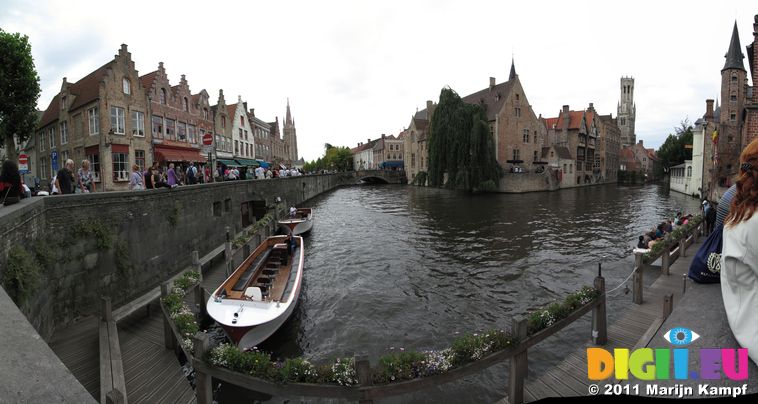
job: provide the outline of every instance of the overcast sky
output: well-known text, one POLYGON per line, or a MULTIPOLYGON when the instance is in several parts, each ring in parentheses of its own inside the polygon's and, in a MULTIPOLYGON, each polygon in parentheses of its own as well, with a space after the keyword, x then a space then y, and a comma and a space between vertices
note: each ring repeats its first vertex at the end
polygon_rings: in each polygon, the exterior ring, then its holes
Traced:
POLYGON ((736 19, 743 48, 753 40, 753 16, 758 13, 756 1, 640 1, 619 3, 614 1, 413 1, 182 1, 56 1, 0 0, 0 28, 29 35, 42 89, 38 107, 44 109, 59 90, 63 76, 73 83, 113 58, 122 43, 127 44, 141 76, 154 70, 162 60, 173 85, 185 73, 193 94, 206 89, 215 105, 219 89, 223 89, 228 103, 240 95, 265 121, 283 120, 288 96, 296 123, 300 155, 311 161, 323 154, 323 143, 354 147, 359 141, 399 132, 409 125, 412 114, 429 100, 437 100, 442 87, 449 86, 463 96, 485 88, 491 75, 500 83, 507 79, 512 56, 528 99, 537 114, 553 118, 565 103, 573 109, 586 108, 591 101, 601 114, 616 113, 621 76, 634 76, 637 110, 636 137, 656 149, 684 118, 694 121, 705 112, 705 99, 720 97, 720 73, 736 19))

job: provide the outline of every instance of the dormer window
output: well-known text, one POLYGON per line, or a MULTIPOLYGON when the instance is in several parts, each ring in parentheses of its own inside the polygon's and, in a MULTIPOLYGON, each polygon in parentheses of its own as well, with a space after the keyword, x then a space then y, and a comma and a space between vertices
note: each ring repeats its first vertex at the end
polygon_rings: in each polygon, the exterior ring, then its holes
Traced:
POLYGON ((127 78, 123 78, 122 82, 124 95, 125 94, 130 95, 131 93, 131 87, 130 82, 127 78))

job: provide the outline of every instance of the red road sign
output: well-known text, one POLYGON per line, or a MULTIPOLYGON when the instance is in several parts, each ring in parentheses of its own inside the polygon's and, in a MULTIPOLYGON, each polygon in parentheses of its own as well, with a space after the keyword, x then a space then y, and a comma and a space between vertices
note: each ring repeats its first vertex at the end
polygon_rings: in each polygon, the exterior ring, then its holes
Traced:
POLYGON ((19 158, 19 164, 27 164, 28 162, 28 156, 24 154, 20 154, 18 160, 19 158))
POLYGON ((205 145, 212 145, 213 139, 213 135, 210 133, 205 133, 202 138, 204 146, 205 145))

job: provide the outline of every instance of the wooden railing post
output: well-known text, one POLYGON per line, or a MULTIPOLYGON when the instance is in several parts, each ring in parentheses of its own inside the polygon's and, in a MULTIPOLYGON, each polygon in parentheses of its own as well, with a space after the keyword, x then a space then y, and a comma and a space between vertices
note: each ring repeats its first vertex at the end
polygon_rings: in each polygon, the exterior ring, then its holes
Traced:
POLYGON ((199 253, 197 250, 193 250, 195 251, 192 251, 192 264, 193 268, 199 275, 199 282, 202 282, 203 277, 202 268, 199 257, 199 253))
MULTIPOLYGON (((523 350, 513 355, 510 359, 509 384, 508 389, 508 395, 510 404, 524 404, 524 381, 528 372, 528 360, 526 347, 523 350)), ((521 317, 517 317, 512 320, 511 328, 512 336, 521 344, 526 340, 528 328, 528 324, 526 319, 521 317)))
POLYGON ((633 302, 637 304, 642 304, 643 300, 643 270, 641 266, 635 267, 633 278, 633 302))
POLYGON ((682 274, 683 278, 683 287, 682 294, 683 296, 686 292, 687 280, 688 275, 686 274, 682 274))
MULTIPOLYGON (((362 387, 370 387, 373 383, 370 366, 370 363, 367 355, 363 354, 359 355, 354 355, 354 363, 358 385, 362 387)), ((373 400, 371 398, 367 398, 364 396, 359 400, 359 404, 372 404, 373 400)))
POLYGON ((202 322, 206 315, 206 310, 205 289, 199 284, 194 287, 194 292, 195 304, 198 310, 198 322, 202 322))
POLYGON ((673 309, 673 294, 666 294, 668 295, 664 295, 663 304, 663 318, 666 319, 672 313, 673 309))
MULTIPOLYGON (((164 313, 163 323, 164 345, 166 349, 172 350, 175 348, 173 332, 170 323, 171 319, 166 317, 164 313)), ((169 294, 169 286, 167 282, 161 283, 161 299, 165 297, 169 294)), ((163 312, 163 310, 160 311, 163 312)))
POLYGON ((661 257, 661 261, 662 263, 661 268, 662 274, 669 275, 670 259, 670 252, 669 247, 664 244, 663 253, 661 257))
POLYGON ((125 403, 125 401, 124 394, 118 390, 117 389, 113 389, 106 394, 106 403, 109 404, 121 404, 125 403))
POLYGON ((602 276, 597 276, 594 281, 594 288, 600 292, 598 304, 593 308, 592 317, 592 322, 593 326, 592 331, 592 336, 594 344, 599 345, 605 345, 607 342, 607 327, 606 306, 605 281, 602 276))
POLYGON ((685 233, 685 235, 679 242, 679 249, 680 253, 679 257, 685 257, 686 253, 686 242, 687 236, 685 233))
POLYGON ((101 296, 101 310, 100 317, 102 321, 113 321, 111 300, 110 297, 105 296, 101 296))
MULTIPOLYGON (((212 381, 212 376, 203 372, 202 372, 195 367, 196 373, 195 379, 196 381, 196 396, 198 404, 212 404, 213 400, 212 381)), ((209 348, 209 336, 205 333, 199 332, 193 337, 194 357, 195 361, 203 361, 206 354, 209 348)))
POLYGON ((228 278, 232 272, 232 245, 230 231, 230 227, 226 225, 225 230, 226 234, 225 251, 225 277, 228 278))

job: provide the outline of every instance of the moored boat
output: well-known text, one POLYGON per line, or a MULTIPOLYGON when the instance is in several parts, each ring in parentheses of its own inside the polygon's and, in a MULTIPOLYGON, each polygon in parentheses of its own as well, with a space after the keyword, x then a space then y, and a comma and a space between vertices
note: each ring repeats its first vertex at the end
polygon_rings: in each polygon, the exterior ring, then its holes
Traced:
POLYGON ((289 317, 297 304, 302 283, 304 259, 304 246, 302 237, 284 235, 269 237, 261 243, 229 277, 219 287, 210 297, 206 306, 208 314, 222 327, 233 342, 243 348, 256 346, 272 335, 289 317))
POLYGON ((313 212, 312 208, 297 208, 294 217, 291 217, 284 219, 278 221, 279 226, 286 232, 296 236, 309 232, 312 228, 313 224, 313 212))

